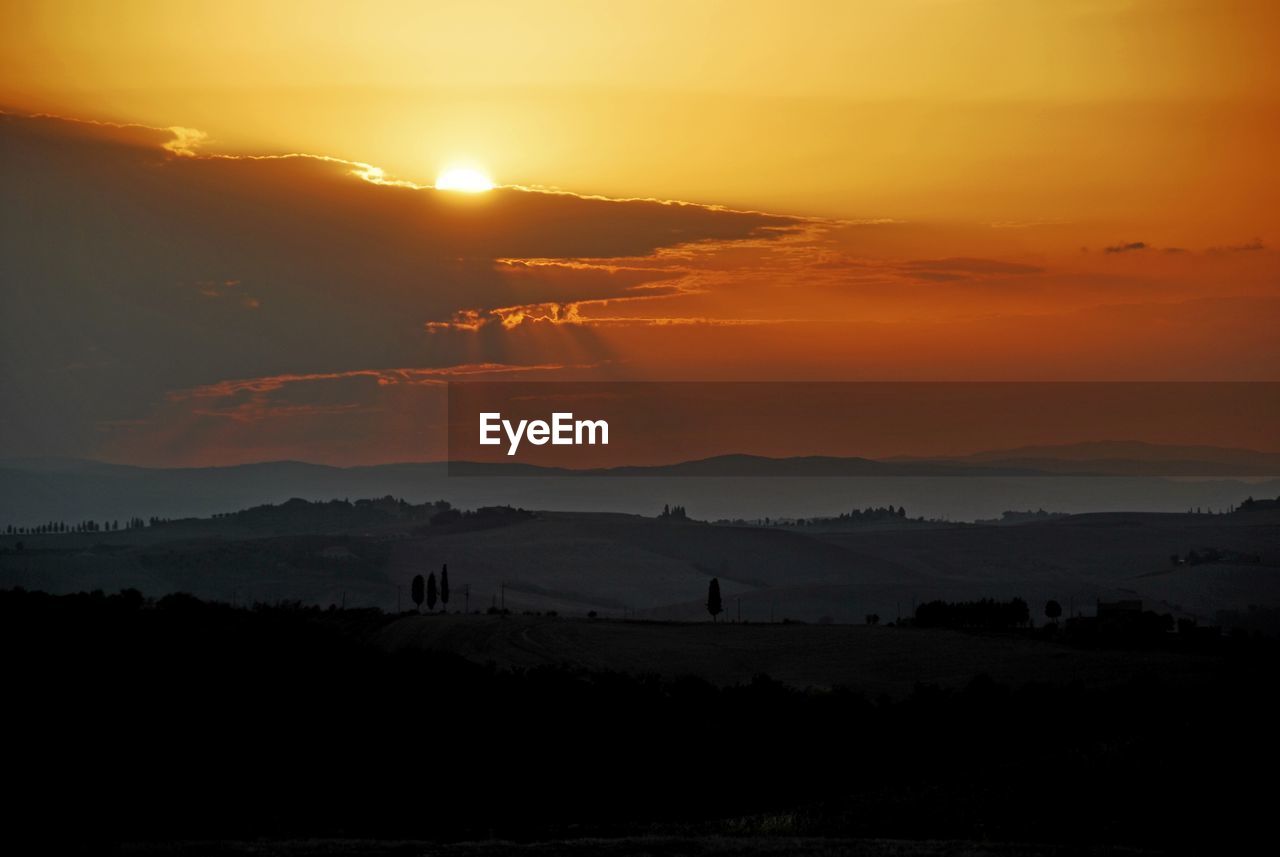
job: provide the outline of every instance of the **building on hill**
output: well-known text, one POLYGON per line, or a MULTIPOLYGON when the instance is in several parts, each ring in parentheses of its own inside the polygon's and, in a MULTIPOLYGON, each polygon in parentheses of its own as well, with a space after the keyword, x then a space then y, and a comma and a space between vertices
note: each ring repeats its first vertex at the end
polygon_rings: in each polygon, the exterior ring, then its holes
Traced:
POLYGON ((1268 498, 1256 499, 1250 496, 1237 507, 1235 511, 1255 511, 1269 509, 1280 509, 1280 498, 1270 499, 1268 498))

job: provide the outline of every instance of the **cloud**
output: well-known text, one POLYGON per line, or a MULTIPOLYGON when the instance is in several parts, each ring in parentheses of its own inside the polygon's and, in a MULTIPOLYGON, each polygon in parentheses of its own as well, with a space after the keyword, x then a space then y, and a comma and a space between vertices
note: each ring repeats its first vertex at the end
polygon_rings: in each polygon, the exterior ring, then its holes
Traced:
POLYGON ((185 390, 172 391, 166 395, 170 401, 183 401, 191 399, 231 397, 240 393, 261 393, 278 391, 290 385, 354 379, 370 379, 379 386, 437 384, 444 384, 448 379, 481 375, 505 375, 529 372, 552 371, 566 368, 561 364, 513 365, 490 363, 481 363, 441 367, 346 370, 341 372, 278 375, 255 378, 226 380, 185 390))
MULTIPOLYGON (((0 443, 13 454, 101 455, 153 463, 223 463, 281 457, 344 462, 422 459, 425 428, 441 419, 441 387, 451 377, 669 377, 776 378, 1095 377, 1262 374, 1273 372, 1276 257, 1257 241, 1204 253, 1150 253, 1136 266, 1077 252, 1097 234, 1064 228, 1000 229, 980 224, 824 221, 650 199, 621 200, 508 187, 477 196, 436 192, 388 176, 370 164, 313 155, 226 156, 208 153, 206 140, 194 132, 0 114, 0 195, 4 200, 0 333, 0 443), (1124 312, 1097 312, 1110 303, 1132 306, 1124 312), (1240 303, 1194 303, 1233 295, 1240 303)), ((1108 254, 1158 248, 1135 242, 1107 248, 1108 254)))
MULTIPOLYGON (((509 331, 526 323, 544 323, 554 325, 596 325, 610 322, 617 323, 624 320, 618 317, 610 318, 586 314, 585 310, 659 299, 696 293, 698 289, 693 278, 645 283, 631 287, 623 294, 562 303, 547 301, 485 309, 474 308, 457 312, 447 321, 434 320, 426 323, 428 332, 453 330, 475 332, 487 326, 496 324, 509 331)), ((643 319, 652 323, 657 319, 643 319)), ((632 318, 637 323, 642 319, 632 318)))
POLYGON ((97 425, 104 437, 103 453, 111 458, 159 464, 237 463, 245 460, 290 459, 323 460, 350 464, 382 461, 438 459, 444 456, 443 437, 447 382, 458 379, 504 380, 594 371, 597 365, 476 363, 447 366, 361 369, 324 373, 303 373, 235 379, 170 392, 147 410, 144 419, 105 421, 97 425))
MULTIPOLYGON (((1211 255, 1220 255, 1263 251, 1268 248, 1259 238, 1252 241, 1235 245, 1213 246, 1204 251, 1211 255)), ((1105 247, 1103 251, 1110 254, 1155 249, 1145 242, 1134 242, 1105 247)), ((1169 254, 1179 254, 1188 252, 1186 248, 1173 246, 1163 248, 1162 252, 1169 254)))
POLYGON ((207 134, 200 130, 177 126, 173 126, 169 128, 173 135, 173 139, 163 144, 162 148, 172 154, 187 157, 195 157, 197 153, 197 148, 207 140, 207 134))
POLYGON ((907 261, 899 266, 900 270, 924 279, 958 279, 968 275, 993 276, 1022 275, 1040 273, 1043 269, 1039 266, 987 259, 958 257, 952 258, 907 261))
POLYGON ((1141 251, 1148 249, 1148 244, 1144 242, 1138 241, 1108 246, 1104 248, 1104 253, 1113 254, 1141 251))
MULTIPOLYGON (((410 378, 424 379, 433 367, 511 362, 498 346, 485 353, 429 335, 442 321, 458 330, 488 320, 509 325, 553 305, 566 318, 582 303, 640 295, 684 271, 705 245, 776 242, 808 227, 805 219, 660 200, 623 200, 505 188, 477 196, 446 193, 397 181, 368 164, 310 155, 230 156, 204 153, 205 134, 190 128, 153 128, 4 113, 0 115, 0 191, 6 216, 0 238, 4 274, 0 295, 7 308, 0 318, 0 390, 7 418, 0 422, 0 444, 34 453, 93 455, 97 426, 127 424, 177 390, 216 389, 228 379, 374 377, 356 366, 417 366, 410 378)), ((402 376, 383 373, 376 377, 399 384, 402 376)))
POLYGON ((1237 245, 1218 246, 1209 248, 1208 252, 1215 254, 1221 254, 1251 252, 1263 251, 1267 248, 1259 238, 1252 241, 1237 245))

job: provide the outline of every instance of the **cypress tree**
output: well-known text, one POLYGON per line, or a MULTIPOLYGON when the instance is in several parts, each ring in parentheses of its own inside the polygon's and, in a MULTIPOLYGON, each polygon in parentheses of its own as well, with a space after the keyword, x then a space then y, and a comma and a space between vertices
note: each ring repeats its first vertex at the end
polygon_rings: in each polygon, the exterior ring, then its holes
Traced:
POLYGON ((411 596, 418 610, 420 611, 424 596, 425 581, 423 577, 420 573, 413 578, 411 589, 411 596))
POLYGON ((720 588, 718 578, 713 578, 710 582, 708 592, 707 602, 706 606, 708 611, 712 616, 714 621, 718 621, 718 616, 723 610, 720 588))

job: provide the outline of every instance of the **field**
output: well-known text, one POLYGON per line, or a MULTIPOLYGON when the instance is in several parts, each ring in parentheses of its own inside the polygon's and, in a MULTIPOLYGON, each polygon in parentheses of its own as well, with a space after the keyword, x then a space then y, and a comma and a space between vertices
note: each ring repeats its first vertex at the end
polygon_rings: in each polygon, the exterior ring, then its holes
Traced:
POLYGON ((926 601, 1021 597, 1032 605, 1034 621, 1048 599, 1058 600, 1068 615, 1091 615, 1097 600, 1141 599, 1146 609, 1213 624, 1223 610, 1245 611, 1252 605, 1280 608, 1280 512, 1224 515, 1119 513, 1078 515, 1013 525, 919 524, 838 532, 774 527, 733 527, 619 514, 551 512, 499 515, 490 521, 433 525, 414 511, 379 518, 296 501, 259 521, 220 518, 192 520, 128 531, 0 538, 0 584, 56 592, 133 587, 152 597, 178 591, 239 604, 293 600, 325 606, 373 607, 392 612, 408 608, 411 578, 450 566, 453 612, 503 606, 511 610, 637 619, 706 621, 705 596, 711 577, 720 579, 727 619, 764 623, 789 619, 811 622, 860 623, 871 613, 890 623, 926 601), (1169 557, 1210 548, 1256 559, 1173 566, 1169 557))
POLYGON ((1075 648, 1014 635, 980 634, 946 630, 838 625, 673 623, 529 617, 437 615, 405 617, 383 628, 377 642, 391 650, 407 648, 450 652, 504 668, 567 664, 593 670, 656 674, 669 678, 690 674, 720 685, 748 682, 760 673, 794 686, 822 688, 844 686, 872 697, 908 695, 918 683, 959 688, 981 673, 1001 683, 1017 686, 1036 681, 1077 682, 1087 687, 1102 687, 1155 678, 1169 684, 1194 686, 1212 678, 1219 665, 1216 658, 1169 651, 1116 651, 1075 648))

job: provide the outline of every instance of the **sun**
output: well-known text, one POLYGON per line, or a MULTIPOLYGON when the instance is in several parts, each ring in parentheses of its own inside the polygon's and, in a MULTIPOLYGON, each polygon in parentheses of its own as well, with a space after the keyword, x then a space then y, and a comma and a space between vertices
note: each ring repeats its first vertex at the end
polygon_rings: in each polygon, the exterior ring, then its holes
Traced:
POLYGON ((438 175, 435 182, 435 189, 440 190, 456 191, 470 193, 478 193, 491 190, 496 186, 491 178, 483 171, 474 167, 460 166, 453 166, 442 170, 438 175))

